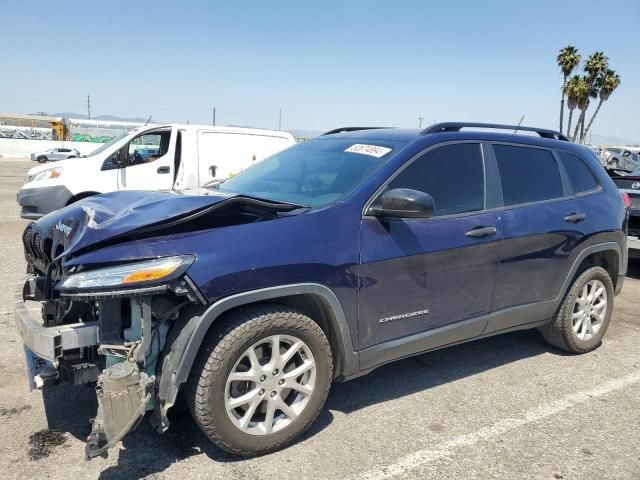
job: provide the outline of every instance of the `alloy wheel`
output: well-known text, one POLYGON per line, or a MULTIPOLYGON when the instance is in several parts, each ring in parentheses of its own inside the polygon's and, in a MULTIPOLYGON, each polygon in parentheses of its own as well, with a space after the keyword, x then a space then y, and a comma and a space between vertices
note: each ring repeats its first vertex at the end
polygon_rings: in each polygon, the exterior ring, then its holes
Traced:
POLYGON ((607 293, 605 285, 599 280, 592 280, 584 285, 573 307, 572 320, 572 326, 574 334, 579 340, 584 341, 590 340, 600 329, 604 321, 607 309, 607 293))
POLYGON ((225 408, 233 424, 243 432, 252 435, 267 435, 281 430, 293 422, 301 413, 308 403, 314 389, 316 377, 316 364, 311 350, 305 342, 291 335, 272 335, 255 343, 242 354, 231 371, 226 381, 225 394, 225 408))

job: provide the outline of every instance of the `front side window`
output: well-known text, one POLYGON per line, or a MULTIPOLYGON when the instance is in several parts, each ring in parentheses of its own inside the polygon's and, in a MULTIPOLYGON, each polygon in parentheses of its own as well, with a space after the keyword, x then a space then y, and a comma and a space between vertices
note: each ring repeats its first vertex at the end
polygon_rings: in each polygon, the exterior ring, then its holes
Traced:
POLYGON ((565 152, 558 152, 560 158, 566 171, 573 188, 574 194, 595 190, 598 186, 598 184, 591 170, 582 159, 575 155, 565 152))
POLYGON ((100 154, 101 153, 120 141, 126 137, 131 133, 126 131, 124 132, 123 132, 119 135, 113 138, 96 149, 89 154, 91 156, 100 154))
POLYGON ((517 146, 494 144, 493 148, 495 152, 501 179, 504 203, 505 207, 560 198, 564 195, 559 169, 552 153, 548 150, 517 146))
POLYGON ((485 194, 484 169, 480 143, 461 143, 441 146, 427 152, 412 163, 390 182, 388 189, 401 188, 407 188, 421 191, 432 196, 435 204, 434 216, 458 214, 483 210, 485 194))
POLYGON ((220 191, 245 195, 270 200, 297 204, 310 207, 323 207, 340 200, 368 178, 377 169, 396 154, 405 144, 405 142, 368 139, 349 139, 325 138, 301 143, 286 149, 262 161, 234 176, 218 187, 220 191))
POLYGON ((169 146, 171 131, 163 131, 161 132, 154 132, 141 135, 132 139, 128 146, 128 165, 130 166, 153 162, 167 153, 169 146))

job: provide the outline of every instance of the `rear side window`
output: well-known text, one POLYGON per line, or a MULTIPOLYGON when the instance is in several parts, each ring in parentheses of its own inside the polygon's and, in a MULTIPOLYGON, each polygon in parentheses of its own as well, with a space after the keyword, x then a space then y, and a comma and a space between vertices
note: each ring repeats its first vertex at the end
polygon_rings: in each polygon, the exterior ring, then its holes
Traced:
POLYGON ((390 182, 388 189, 401 188, 415 189, 427 193, 433 197, 435 205, 434 216, 439 216, 478 211, 484 209, 484 170, 480 144, 472 143, 462 143, 442 146, 429 151, 417 159, 390 182))
POLYGON ((541 149, 504 145, 493 145, 500 173, 505 206, 510 206, 559 198, 563 197, 563 189, 559 170, 554 157, 550 151, 541 149))
POLYGON ((575 194, 594 190, 598 187, 598 183, 591 170, 582 159, 575 155, 564 152, 558 152, 565 169, 568 175, 575 194))

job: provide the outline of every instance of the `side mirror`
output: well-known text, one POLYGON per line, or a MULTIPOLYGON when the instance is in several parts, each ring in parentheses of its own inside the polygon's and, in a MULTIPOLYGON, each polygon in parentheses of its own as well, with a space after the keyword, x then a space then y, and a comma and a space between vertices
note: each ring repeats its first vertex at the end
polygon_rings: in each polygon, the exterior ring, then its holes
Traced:
POLYGON ((432 217, 435 209, 435 203, 433 198, 429 194, 416 190, 410 189, 398 188, 387 191, 371 208, 370 212, 377 217, 388 218, 403 218, 426 219, 432 217))
POLYGON ((128 156, 127 155, 128 150, 128 146, 124 146, 126 147, 120 149, 114 153, 115 159, 114 158, 114 162, 119 168, 123 167, 127 165, 128 156))

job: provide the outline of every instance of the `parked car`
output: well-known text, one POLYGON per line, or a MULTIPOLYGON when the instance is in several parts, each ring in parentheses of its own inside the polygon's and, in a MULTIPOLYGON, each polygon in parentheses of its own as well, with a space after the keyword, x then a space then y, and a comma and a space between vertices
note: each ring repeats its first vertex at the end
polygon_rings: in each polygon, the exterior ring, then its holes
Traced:
POLYGON ((294 144, 296 140, 288 132, 240 128, 190 125, 154 125, 126 132, 101 146, 84 158, 59 161, 54 166, 46 165, 34 167, 28 172, 26 182, 17 196, 22 218, 37 219, 48 213, 92 195, 122 190, 180 190, 195 189, 213 180, 222 180, 245 169, 269 156, 294 144))
POLYGON ((619 169, 607 169, 607 173, 610 175, 614 182, 623 194, 629 211, 628 234, 631 236, 640 238, 640 169, 632 172, 619 169))
POLYGON ((82 155, 78 150, 74 149, 59 147, 61 148, 53 148, 45 151, 33 153, 31 155, 31 160, 36 161, 40 163, 45 163, 50 161, 54 161, 66 159, 77 158, 81 157, 82 155))
POLYGON ((168 413, 181 391, 199 427, 218 447, 238 455, 260 455, 285 447, 309 427, 322 409, 332 382, 353 379, 391 361, 451 345, 515 330, 539 328, 550 345, 574 354, 598 348, 609 325, 616 295, 622 288, 627 266, 627 211, 617 187, 589 150, 548 129, 445 122, 422 130, 376 129, 339 129, 276 154, 217 186, 207 197, 136 191, 115 192, 84 199, 28 225, 22 237, 30 275, 15 298, 18 329, 24 340, 30 385, 47 389, 61 380, 74 384, 97 383, 98 411, 86 449, 87 458, 106 454, 148 410, 159 432, 169 428, 168 413), (42 303, 43 321, 34 320, 26 304, 42 303), (489 132, 494 128, 536 132, 539 137, 489 132))
POLYGON ((630 150, 622 148, 606 148, 601 153, 602 162, 606 167, 614 169, 623 169, 633 171, 640 169, 640 155, 630 150))

